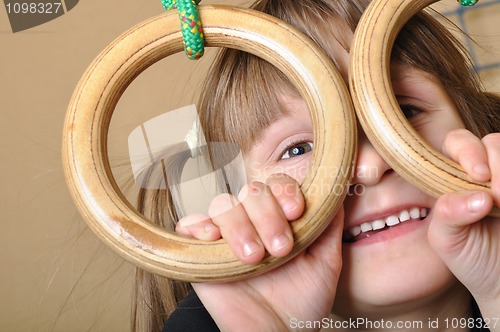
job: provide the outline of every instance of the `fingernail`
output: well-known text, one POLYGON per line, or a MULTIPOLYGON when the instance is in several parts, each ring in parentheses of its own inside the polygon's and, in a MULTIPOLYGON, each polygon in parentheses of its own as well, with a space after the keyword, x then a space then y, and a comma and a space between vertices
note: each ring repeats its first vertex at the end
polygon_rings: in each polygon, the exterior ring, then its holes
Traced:
POLYGON ((471 194, 468 200, 468 208, 470 212, 476 213, 481 212, 485 203, 485 197, 484 193, 480 192, 476 192, 476 193, 471 194))
POLYGON ((282 234, 273 238, 272 242, 272 246, 273 250, 278 251, 286 247, 290 242, 290 240, 286 235, 282 234))
POLYGON ((473 168, 473 170, 476 174, 481 175, 490 176, 490 170, 487 164, 482 163, 480 164, 476 164, 473 168))
POLYGON ((251 241, 253 242, 248 242, 243 245, 243 253, 245 257, 248 257, 254 254, 260 249, 260 245, 256 242, 251 241))

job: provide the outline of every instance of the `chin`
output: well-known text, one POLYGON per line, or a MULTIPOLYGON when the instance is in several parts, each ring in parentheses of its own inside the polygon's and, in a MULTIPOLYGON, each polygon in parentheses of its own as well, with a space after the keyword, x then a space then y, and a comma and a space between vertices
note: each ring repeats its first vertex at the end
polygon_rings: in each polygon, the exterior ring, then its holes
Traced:
POLYGON ((434 296, 456 283, 456 279, 441 260, 430 247, 427 241, 427 227, 423 227, 405 236, 394 238, 389 241, 378 241, 368 245, 344 246, 343 251, 343 268, 339 282, 334 308, 334 313, 346 318, 368 317, 382 315, 384 310, 396 314, 395 310, 404 310, 434 296))

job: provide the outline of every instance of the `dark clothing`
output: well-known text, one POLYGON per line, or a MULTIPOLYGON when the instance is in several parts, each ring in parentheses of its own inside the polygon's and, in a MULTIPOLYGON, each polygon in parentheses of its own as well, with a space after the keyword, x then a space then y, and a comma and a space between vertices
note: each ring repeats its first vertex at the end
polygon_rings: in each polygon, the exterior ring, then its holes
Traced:
MULTIPOLYGON (((473 317, 476 323, 474 328, 471 329, 471 332, 490 332, 490 329, 488 328, 483 327, 483 325, 486 325, 483 319, 479 308, 476 302, 473 298, 472 301, 472 305, 473 317)), ((485 322, 488 323, 494 323, 492 322, 485 322)))
MULTIPOLYGON (((218 332, 220 331, 212 318, 194 291, 190 291, 186 297, 178 306, 166 322, 162 332, 218 332)), ((481 314, 474 300, 472 304, 473 312, 473 316, 476 323, 476 327, 472 328, 470 332, 489 332, 490 330, 481 326, 481 314)))
POLYGON ((166 322, 162 331, 165 332, 216 332, 220 331, 212 318, 194 291, 190 291, 184 300, 180 302, 178 306, 166 322))

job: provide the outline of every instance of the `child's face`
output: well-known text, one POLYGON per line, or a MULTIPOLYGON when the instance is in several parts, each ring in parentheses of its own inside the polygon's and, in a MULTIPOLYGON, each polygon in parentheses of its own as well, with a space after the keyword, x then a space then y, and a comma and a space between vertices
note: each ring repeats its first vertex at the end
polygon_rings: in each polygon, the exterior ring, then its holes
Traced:
MULTIPOLYGON (((338 290, 337 302, 340 310, 357 310, 361 305, 364 309, 381 305, 397 305, 401 309, 401 304, 413 300, 429 298, 455 283, 452 275, 430 247, 427 241, 427 229, 435 199, 428 196, 407 182, 391 169, 370 144, 364 133, 360 129, 356 170, 350 192, 344 203, 346 215, 344 229, 346 235, 343 247, 343 270, 338 290), (375 231, 360 232, 360 227, 365 229, 383 227, 375 231), (390 224, 410 218, 389 228, 386 223, 390 224)), ((247 171, 252 180, 263 180, 272 173, 287 173, 301 183, 305 177, 311 160, 313 145, 313 128, 306 105, 297 97, 283 98, 283 106, 288 114, 278 119, 269 126, 246 157, 247 171)), ((420 71, 393 67, 393 88, 402 109, 414 128, 436 149, 440 150, 446 134, 452 129, 463 128, 463 124, 452 102, 442 87, 432 77, 420 71)))

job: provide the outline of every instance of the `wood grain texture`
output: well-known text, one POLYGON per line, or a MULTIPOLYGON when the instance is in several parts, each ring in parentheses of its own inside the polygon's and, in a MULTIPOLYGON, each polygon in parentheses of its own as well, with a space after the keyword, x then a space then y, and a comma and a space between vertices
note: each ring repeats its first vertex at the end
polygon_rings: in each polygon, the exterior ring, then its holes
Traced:
MULTIPOLYGON (((391 87, 390 72, 390 55, 396 36, 408 20, 419 11, 438 0, 379 0, 372 2, 364 14, 356 30, 351 52, 350 75, 350 89, 358 118, 368 138, 388 164, 408 181, 430 195, 438 197, 445 193, 466 190, 481 190, 490 191, 490 184, 472 180, 459 165, 434 149, 424 141, 403 116, 391 87)), ((500 216, 500 208, 494 207, 490 214, 492 216, 500 216)))
POLYGON ((63 145, 63 159, 66 178, 73 199, 90 227, 106 244, 128 260, 142 268, 167 277, 189 281, 230 281, 264 272, 289 260, 313 242, 329 223, 329 217, 338 210, 345 196, 356 149, 356 129, 354 113, 348 91, 341 77, 326 55, 304 36, 293 28, 267 15, 249 10, 222 6, 199 6, 207 46, 228 47, 244 50, 264 58, 282 70, 298 88, 307 104, 314 124, 315 144, 311 169, 302 187, 306 200, 307 209, 302 218, 292 224, 296 243, 292 253, 283 259, 268 257, 259 265, 244 265, 235 258, 225 241, 206 242, 182 237, 149 223, 122 195, 112 175, 107 153, 107 134, 112 114, 121 95, 134 78, 151 65, 165 57, 183 50, 177 12, 170 12, 137 25, 115 40, 91 64, 81 79, 72 97, 65 122, 63 145))

